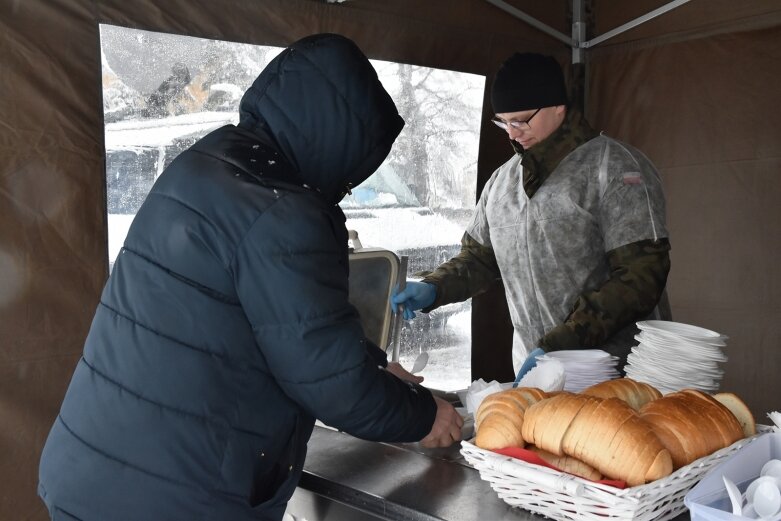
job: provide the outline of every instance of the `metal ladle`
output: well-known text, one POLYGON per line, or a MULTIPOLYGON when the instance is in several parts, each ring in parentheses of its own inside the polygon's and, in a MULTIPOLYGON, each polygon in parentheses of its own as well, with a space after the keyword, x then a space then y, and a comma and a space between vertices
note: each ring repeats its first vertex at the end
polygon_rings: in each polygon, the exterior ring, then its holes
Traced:
POLYGON ((414 362, 411 370, 411 374, 416 374, 421 371, 425 368, 428 362, 429 357, 428 352, 421 352, 416 358, 414 362))

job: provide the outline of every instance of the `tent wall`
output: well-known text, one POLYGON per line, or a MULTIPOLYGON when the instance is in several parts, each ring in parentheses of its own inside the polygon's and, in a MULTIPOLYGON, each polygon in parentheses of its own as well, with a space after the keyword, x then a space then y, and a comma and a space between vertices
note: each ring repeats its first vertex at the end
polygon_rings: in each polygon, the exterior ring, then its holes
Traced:
POLYGON ((589 115, 598 128, 640 147, 660 169, 666 191, 672 262, 668 291, 675 320, 707 327, 728 335, 726 371, 721 390, 735 391, 747 401, 758 418, 766 423, 765 412, 781 408, 781 381, 776 374, 781 368, 781 280, 777 268, 781 252, 781 105, 777 100, 781 83, 781 26, 660 43, 656 41, 636 41, 593 51, 590 62, 589 115))
MULTIPOLYGON (((248 43, 282 46, 314 32, 338 32, 353 38, 370 57, 489 75, 516 46, 546 52, 561 50, 563 46, 481 0, 452 3, 446 0, 377 2, 369 1, 332 5, 308 0, 220 1, 155 0, 5 0, 0 3, 0 273, 0 341, 3 345, 0 375, 0 519, 43 520, 47 517, 36 495, 38 456, 78 359, 107 273, 107 245, 99 23, 248 43)), ((531 8, 535 15, 565 30, 567 1, 562 0, 531 8)))
MULTIPOLYGON (((335 6, 312 0, 120 0, 1 0, 0 9, 0 375, 0 519, 47 520, 36 492, 38 456, 78 358, 107 273, 107 249, 99 23, 250 43, 283 45, 313 32, 340 32, 354 39, 370 57, 489 75, 515 49, 555 53, 565 63, 570 55, 563 45, 482 0, 393 0, 351 0, 335 6)), ((772 400, 781 394, 773 371, 779 369, 779 307, 781 284, 772 264, 779 254, 779 145, 781 138, 779 107, 775 99, 781 64, 779 6, 774 0, 736 2, 698 0, 615 40, 617 44, 592 51, 587 80, 587 107, 596 126, 643 149, 661 167, 667 192, 673 251, 670 296, 675 318, 717 329, 732 336, 726 386, 742 394, 756 414, 779 406, 772 400), (675 28, 676 38, 665 37, 666 22, 675 28)), ((476 375, 499 375, 509 362, 509 328, 500 288, 476 299, 473 319, 476 375)), ((658 0, 593 0, 597 35, 665 2, 658 0)), ((477 185, 481 186, 510 152, 505 137, 489 124, 482 129, 477 185)), ((568 35, 568 0, 545 2, 514 0, 512 4, 568 35)))

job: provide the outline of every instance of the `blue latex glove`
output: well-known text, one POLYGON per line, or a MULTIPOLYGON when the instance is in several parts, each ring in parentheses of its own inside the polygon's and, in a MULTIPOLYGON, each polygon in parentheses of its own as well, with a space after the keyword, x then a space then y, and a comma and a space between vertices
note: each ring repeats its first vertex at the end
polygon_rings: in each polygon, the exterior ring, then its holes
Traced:
POLYGON ((524 362, 519 370, 513 385, 513 387, 517 387, 518 384, 525 375, 532 369, 537 366, 537 358, 546 352, 540 348, 535 348, 528 356, 524 362))
POLYGON ((409 320, 415 317, 414 311, 425 308, 433 304, 436 297, 436 286, 429 283, 413 281, 407 281, 405 289, 398 294, 395 288, 391 296, 391 305, 394 312, 398 312, 399 306, 403 306, 403 318, 409 320))

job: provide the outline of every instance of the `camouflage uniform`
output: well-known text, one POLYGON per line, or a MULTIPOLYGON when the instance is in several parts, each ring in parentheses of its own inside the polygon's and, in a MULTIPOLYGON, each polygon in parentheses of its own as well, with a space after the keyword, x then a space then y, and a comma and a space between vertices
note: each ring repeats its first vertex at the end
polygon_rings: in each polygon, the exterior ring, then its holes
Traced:
POLYGON ((650 316, 661 299, 670 265, 663 193, 659 176, 651 163, 636 149, 593 131, 578 112, 570 110, 560 128, 532 149, 516 155, 496 171, 486 185, 462 241, 461 253, 425 276, 424 281, 437 285, 437 299, 427 311, 448 303, 461 301, 485 291, 498 278, 504 283, 514 330, 513 361, 516 371, 532 348, 541 347, 546 351, 598 347, 620 357, 622 368, 636 332, 634 322, 650 316), (518 172, 523 167, 522 187, 518 172))

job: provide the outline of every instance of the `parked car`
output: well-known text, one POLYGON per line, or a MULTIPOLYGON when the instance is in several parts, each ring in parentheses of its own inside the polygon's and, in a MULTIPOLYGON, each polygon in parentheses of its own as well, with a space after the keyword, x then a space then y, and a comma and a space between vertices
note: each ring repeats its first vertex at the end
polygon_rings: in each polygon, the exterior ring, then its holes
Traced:
MULTIPOLYGON (((444 212, 436 212, 422 204, 390 164, 384 163, 373 175, 344 198, 340 204, 347 218, 347 227, 357 232, 363 246, 384 248, 408 257, 408 275, 413 276, 422 270, 431 270, 456 255, 460 250, 460 239, 463 234, 463 227, 446 217, 444 212)), ((471 310, 471 300, 442 307, 428 314, 419 313, 417 318, 404 324, 402 332, 402 349, 424 343, 432 347, 447 347, 450 341, 445 337, 448 317, 471 310)))
POLYGON ((433 268, 457 254, 460 249, 460 240, 464 229, 440 213, 422 205, 412 191, 405 183, 390 164, 385 163, 369 178, 344 198, 340 204, 347 218, 347 227, 357 231, 364 246, 382 247, 392 250, 399 256, 406 255, 409 259, 408 274, 433 268))

